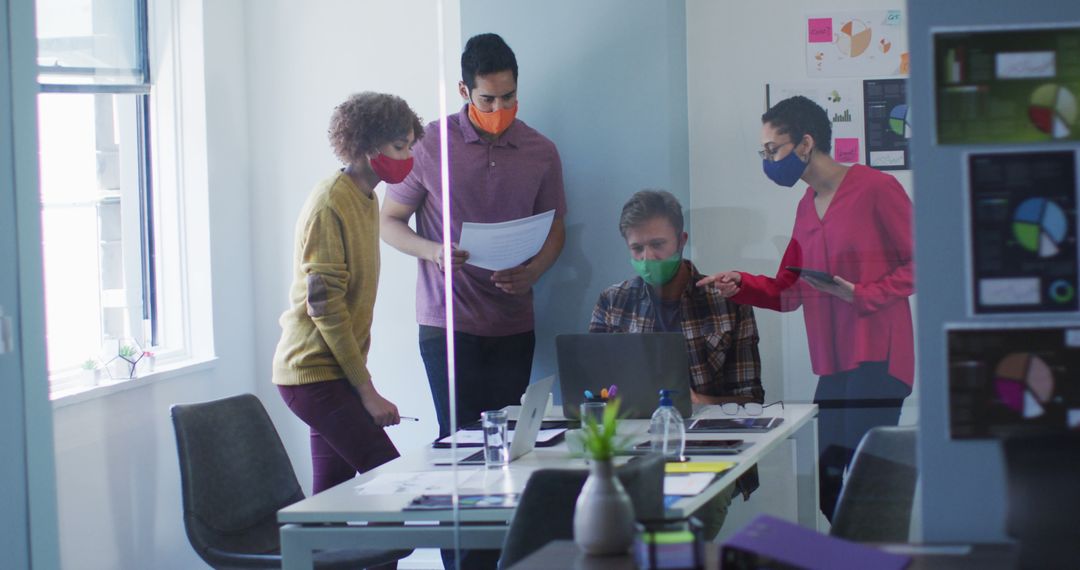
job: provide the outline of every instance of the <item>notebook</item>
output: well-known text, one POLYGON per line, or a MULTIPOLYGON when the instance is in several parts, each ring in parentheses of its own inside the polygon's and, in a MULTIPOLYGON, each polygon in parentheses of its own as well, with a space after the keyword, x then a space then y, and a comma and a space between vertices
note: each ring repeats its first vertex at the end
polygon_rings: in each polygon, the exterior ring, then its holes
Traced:
POLYGON ((659 389, 676 390, 672 398, 675 407, 685 419, 692 414, 690 391, 689 366, 685 340, 682 333, 583 333, 556 335, 556 352, 564 415, 569 418, 578 419, 580 403, 585 400, 585 389, 598 394, 600 389, 615 385, 620 403, 620 414, 630 419, 649 419, 659 404, 659 389))

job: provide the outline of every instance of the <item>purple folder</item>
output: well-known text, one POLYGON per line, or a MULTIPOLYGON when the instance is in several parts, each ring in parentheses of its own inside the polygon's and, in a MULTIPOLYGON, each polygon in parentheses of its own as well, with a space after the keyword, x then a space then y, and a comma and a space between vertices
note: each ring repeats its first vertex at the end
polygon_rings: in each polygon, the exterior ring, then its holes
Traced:
POLYGON ((787 521, 766 515, 760 515, 740 531, 722 544, 721 557, 725 570, 747 568, 787 568, 811 570, 863 570, 870 568, 877 570, 901 570, 909 564, 910 557, 889 553, 867 546, 828 536, 787 521))

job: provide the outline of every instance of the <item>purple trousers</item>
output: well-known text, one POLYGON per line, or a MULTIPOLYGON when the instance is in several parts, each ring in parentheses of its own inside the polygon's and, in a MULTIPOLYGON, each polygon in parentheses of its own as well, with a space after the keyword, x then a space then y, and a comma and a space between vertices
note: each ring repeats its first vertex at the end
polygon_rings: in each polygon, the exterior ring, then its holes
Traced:
POLYGON ((313 473, 313 494, 353 478, 357 473, 363 473, 399 457, 399 453, 383 429, 378 426, 364 407, 358 392, 344 379, 292 386, 278 385, 279 392, 289 409, 309 426, 313 473))

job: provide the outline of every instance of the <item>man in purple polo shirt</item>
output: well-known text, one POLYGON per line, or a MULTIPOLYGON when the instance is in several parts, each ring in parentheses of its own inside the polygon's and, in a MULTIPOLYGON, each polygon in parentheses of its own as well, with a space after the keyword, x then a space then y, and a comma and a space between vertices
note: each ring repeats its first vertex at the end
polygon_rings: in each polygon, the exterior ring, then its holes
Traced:
POLYGON ((457 249, 448 265, 443 258, 439 121, 428 124, 422 143, 414 147, 415 167, 402 184, 389 185, 381 214, 381 237, 394 248, 418 258, 417 307, 420 346, 438 416, 441 437, 449 434, 449 395, 447 374, 445 297, 442 272, 449 267, 454 273, 453 290, 457 395, 456 410, 459 425, 478 419, 481 411, 516 404, 529 383, 535 342, 532 286, 557 259, 565 238, 563 219, 566 211, 561 162, 554 143, 516 118, 518 68, 514 53, 498 34, 481 34, 469 39, 461 58, 462 76, 458 89, 466 104, 459 113, 446 117, 449 154, 452 243, 458 243, 463 222, 502 222, 554 210, 555 219, 541 251, 519 267, 493 272, 466 264, 468 253, 457 249), (416 231, 407 223, 415 213, 416 231))

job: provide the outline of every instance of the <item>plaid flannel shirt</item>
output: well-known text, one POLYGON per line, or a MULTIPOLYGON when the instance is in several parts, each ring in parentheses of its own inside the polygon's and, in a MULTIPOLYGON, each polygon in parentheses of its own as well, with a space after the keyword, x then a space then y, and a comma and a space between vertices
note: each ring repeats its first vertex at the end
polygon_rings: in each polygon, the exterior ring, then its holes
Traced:
MULTIPOLYGON (((691 277, 681 299, 681 320, 689 358, 692 389, 699 394, 721 397, 744 396, 760 403, 764 401, 764 391, 760 380, 761 370, 758 346, 759 338, 752 307, 738 304, 722 297, 713 289, 699 288, 694 284, 703 277, 689 260, 685 260, 691 271, 691 277)), ((656 315, 652 299, 642 278, 636 277, 607 288, 601 294, 592 314, 589 331, 609 333, 638 333, 656 331, 656 315)))

